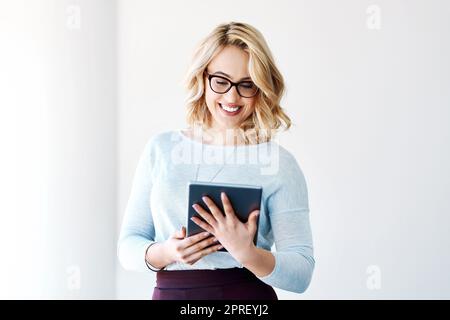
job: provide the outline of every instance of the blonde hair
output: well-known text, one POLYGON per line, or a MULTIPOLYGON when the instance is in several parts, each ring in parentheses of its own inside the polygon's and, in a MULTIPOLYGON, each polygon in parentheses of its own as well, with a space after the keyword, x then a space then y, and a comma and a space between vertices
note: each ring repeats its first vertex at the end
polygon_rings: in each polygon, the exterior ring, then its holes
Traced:
POLYGON ((259 89, 255 103, 255 111, 239 126, 239 132, 247 143, 252 140, 258 142, 269 141, 272 137, 272 131, 284 126, 286 131, 291 125, 291 120, 285 113, 280 105, 280 101, 284 92, 284 80, 274 61, 273 57, 263 36, 257 29, 246 23, 232 22, 218 25, 208 36, 201 41, 194 53, 186 78, 186 85, 188 92, 186 101, 187 105, 187 121, 189 125, 209 128, 212 122, 211 115, 207 107, 205 99, 205 84, 204 71, 216 54, 225 46, 232 45, 242 49, 249 54, 248 72, 252 80, 259 89))

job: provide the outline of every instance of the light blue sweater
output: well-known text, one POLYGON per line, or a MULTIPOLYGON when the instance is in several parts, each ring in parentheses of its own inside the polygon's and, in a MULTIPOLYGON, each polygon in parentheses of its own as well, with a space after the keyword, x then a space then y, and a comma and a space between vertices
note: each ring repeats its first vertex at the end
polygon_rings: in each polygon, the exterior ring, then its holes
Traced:
MULTIPOLYGON (((310 282, 314 268, 313 247, 309 216, 308 194, 305 178, 294 157, 289 152, 274 141, 255 145, 226 146, 205 144, 192 140, 180 131, 167 131, 158 134, 149 139, 140 158, 135 174, 129 199, 126 208, 118 244, 118 256, 123 268, 130 270, 149 271, 144 259, 147 247, 152 243, 165 241, 175 231, 186 225, 188 206, 187 183, 194 180, 219 182, 259 185, 263 187, 257 246, 269 250, 275 245, 275 268, 269 275, 259 278, 264 282, 275 287, 300 293, 305 291, 310 282)), ((217 252, 204 257, 192 265, 177 263, 167 266, 165 270, 212 269, 243 267, 227 252, 217 252)))

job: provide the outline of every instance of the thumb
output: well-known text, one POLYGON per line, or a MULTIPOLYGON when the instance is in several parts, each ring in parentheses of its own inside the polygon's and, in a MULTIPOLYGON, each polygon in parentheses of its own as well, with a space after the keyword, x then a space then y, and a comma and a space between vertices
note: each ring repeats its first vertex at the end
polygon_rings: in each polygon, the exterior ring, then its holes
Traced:
POLYGON ((250 215, 248 220, 247 223, 248 227, 251 232, 251 233, 255 233, 257 229, 258 223, 258 218, 260 211, 258 210, 254 210, 250 215))
POLYGON ((185 238, 186 234, 186 228, 184 226, 179 230, 175 231, 172 236, 172 238, 176 238, 181 239, 185 238))

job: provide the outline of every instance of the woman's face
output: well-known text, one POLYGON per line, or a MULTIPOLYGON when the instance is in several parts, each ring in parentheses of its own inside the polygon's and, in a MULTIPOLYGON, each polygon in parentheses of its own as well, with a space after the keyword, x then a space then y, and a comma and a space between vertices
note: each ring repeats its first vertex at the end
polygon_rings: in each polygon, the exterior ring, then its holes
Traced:
MULTIPOLYGON (((238 94, 236 86, 233 86, 228 92, 221 94, 214 92, 209 85, 208 74, 205 77, 205 98, 208 109, 212 116, 212 128, 220 130, 238 128, 241 123, 245 120, 253 113, 256 96, 249 98, 242 97, 238 94), (228 111, 223 108, 224 106, 228 111)), ((241 49, 235 46, 226 46, 219 52, 209 64, 206 69, 207 73, 211 75, 218 75, 234 82, 247 81, 251 81, 248 71, 248 53, 241 49)))

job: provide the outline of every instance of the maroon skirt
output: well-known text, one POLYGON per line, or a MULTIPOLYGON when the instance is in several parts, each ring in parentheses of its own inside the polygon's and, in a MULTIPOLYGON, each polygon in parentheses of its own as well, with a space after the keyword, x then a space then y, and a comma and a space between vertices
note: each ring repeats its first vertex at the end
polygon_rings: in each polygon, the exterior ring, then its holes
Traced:
POLYGON ((162 271, 157 272, 156 286, 154 289, 152 299, 155 300, 258 300, 278 300, 277 296, 273 288, 260 280, 252 273, 248 270, 244 268, 230 268, 232 269, 198 270, 162 271))

